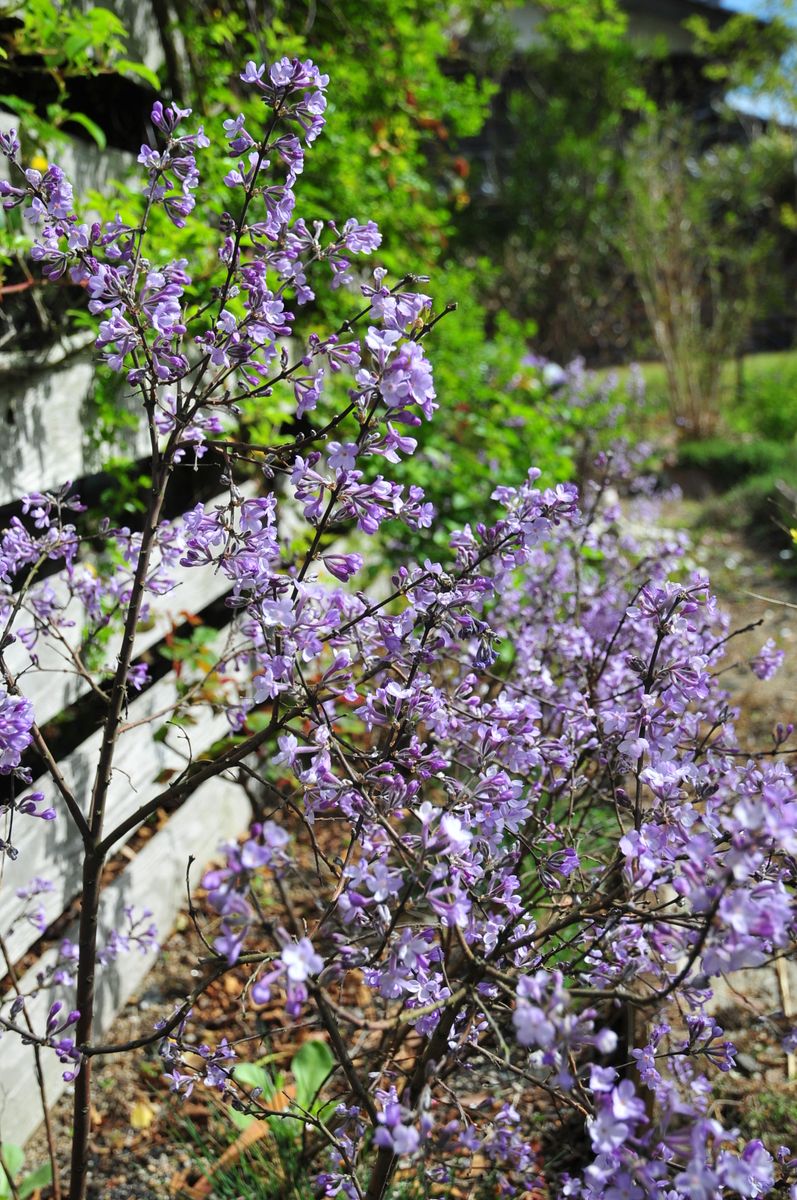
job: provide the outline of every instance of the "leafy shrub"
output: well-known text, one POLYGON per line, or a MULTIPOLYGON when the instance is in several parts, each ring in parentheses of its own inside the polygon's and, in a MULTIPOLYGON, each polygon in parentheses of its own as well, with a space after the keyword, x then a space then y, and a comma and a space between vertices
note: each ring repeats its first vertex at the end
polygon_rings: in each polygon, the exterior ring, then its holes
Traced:
POLYGON ((794 524, 794 500, 797 493, 797 467, 788 473, 778 470, 751 475, 705 505, 701 521, 708 527, 720 527, 738 530, 754 539, 757 546, 765 550, 790 550, 791 540, 787 530, 794 524))
POLYGON ((437 325, 429 353, 440 394, 454 397, 452 422, 446 428, 433 422, 418 430, 418 449, 411 459, 397 468, 396 478, 420 485, 434 505, 438 516, 433 533, 437 554, 446 555, 450 532, 467 520, 495 520, 499 510, 491 495, 496 479, 515 486, 523 483, 530 460, 549 478, 584 481, 591 473, 598 453, 638 444, 640 463, 650 454, 643 436, 650 410, 642 377, 634 368, 628 372, 622 385, 613 374, 594 375, 579 359, 562 368, 532 353, 537 327, 502 314, 491 329, 486 312, 475 298, 475 274, 486 284, 494 273, 486 261, 474 268, 447 267, 439 272, 435 283, 441 297, 458 297, 456 314, 437 325))
POLYGON ((748 439, 743 440, 717 437, 695 442, 681 443, 677 460, 680 466, 704 472, 710 482, 721 494, 707 500, 702 509, 701 523, 707 526, 735 529, 755 537, 758 545, 790 551, 791 543, 787 530, 793 525, 794 498, 797 494, 797 446, 787 440, 776 441, 759 438, 748 439))
MULTIPOLYGON (((101 574, 83 559, 70 491, 26 497, 26 516, 1 534, 0 770, 8 779, 7 876, 22 869, 39 820, 66 820, 83 869, 79 941, 61 943, 52 971, 34 985, 57 996, 37 1023, 24 993, 3 1003, 0 1025, 62 1061, 75 1086, 71 1200, 84 1200, 88 1183, 93 1058, 157 1042, 176 1095, 206 1085, 247 1116, 300 1122, 302 1163, 319 1194, 383 1200, 401 1163, 410 1163, 427 1189, 465 1180, 478 1198, 538 1189, 595 1200, 644 1195, 670 1200, 762 1195, 794 1185, 797 1161, 723 1126, 710 1110, 713 1072, 732 1070, 735 1052, 710 1012, 712 979, 787 954, 797 932, 795 782, 783 750, 793 727, 777 727, 772 746, 751 757, 738 744, 720 669, 730 632, 702 575, 685 575, 682 540, 633 536, 615 501, 618 486, 645 486, 633 467, 586 436, 601 429, 589 404, 572 403, 572 422, 592 454, 582 496, 570 482, 542 488, 533 469, 518 486, 494 485, 495 522, 468 521, 451 535, 446 563, 409 555, 392 572, 389 592, 363 588, 363 557, 336 538, 355 524, 364 537, 404 523, 415 539, 436 517, 420 488, 393 480, 391 468, 415 450, 414 433, 444 405, 456 422, 456 401, 438 394, 423 346, 446 306, 379 271, 361 281, 353 316, 332 333, 313 331, 293 358, 281 342, 325 277, 340 285, 355 255, 376 250, 379 230, 354 218, 316 233, 293 213, 304 153, 324 128, 326 79, 311 62, 285 58, 268 67, 251 60, 240 77, 267 113, 253 134, 242 116, 228 118, 216 152, 183 110, 154 106, 161 145, 142 154, 148 178, 136 223, 83 224, 62 171, 25 175, 14 136, 0 137, 16 183, 0 185, 5 204, 27 207, 43 228, 34 253, 47 276, 85 282, 101 357, 138 395, 152 447, 147 515, 139 534, 92 514, 105 549, 101 574), (260 820, 203 881, 218 920, 203 936, 201 971, 184 1003, 150 1035, 119 1045, 96 1041, 94 975, 111 959, 156 937, 145 914, 130 913, 100 948, 97 929, 104 864, 111 850, 163 804, 177 804, 203 783, 239 767, 262 786, 260 820), (201 649, 201 675, 162 720, 180 720, 203 704, 223 707, 234 736, 124 817, 112 810, 110 784, 132 692, 147 686, 147 663, 135 661, 135 634, 151 596, 173 587, 175 565, 211 567, 229 581, 232 619, 210 664, 205 637, 179 647, 183 667, 201 649), (194 1006, 210 983, 232 968, 248 970, 244 1004, 305 1025, 335 1061, 318 1099, 287 1111, 269 1107, 268 1080, 250 1087, 232 1046, 195 1037, 194 1006), (90 800, 61 775, 23 689, 42 641, 62 639, 78 612, 90 644, 118 614, 121 626, 110 671, 83 671, 104 705, 90 800), (200 185, 198 159, 225 155, 230 202, 208 291, 197 308, 184 260, 148 254, 151 209, 180 227, 200 185), (214 446, 225 456, 226 502, 163 521, 170 480, 214 446), (239 407, 265 397, 311 425, 267 443, 241 443, 231 426, 239 407), (237 459, 258 463, 267 495, 246 499, 234 480, 237 459), (7 661, 12 627, 29 661, 17 675, 7 661), (36 792, 24 757, 34 746, 45 774, 36 792), (550 1157, 539 1157, 539 1112, 548 1113, 550 1157), (279 521, 289 511, 300 527, 288 546, 279 521), (474 1083, 489 1094, 487 1107, 466 1099, 474 1083)), ((48 882, 37 878, 23 883, 24 917, 43 929, 48 882)), ((782 656, 768 643, 750 664, 759 677, 771 676, 782 656)))

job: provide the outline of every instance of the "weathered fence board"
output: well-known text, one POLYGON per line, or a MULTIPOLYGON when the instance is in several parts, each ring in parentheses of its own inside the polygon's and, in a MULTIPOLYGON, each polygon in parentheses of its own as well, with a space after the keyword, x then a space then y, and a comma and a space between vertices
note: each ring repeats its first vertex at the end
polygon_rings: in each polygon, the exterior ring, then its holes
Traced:
MULTIPOLYGON (((40 936, 35 927, 25 920, 18 919, 26 904, 15 892, 34 876, 46 876, 54 891, 43 894, 39 900, 48 924, 55 920, 81 889, 81 843, 78 831, 64 810, 51 777, 42 775, 34 784, 62 815, 55 821, 45 823, 27 818, 18 822, 15 840, 20 855, 15 862, 6 862, 3 883, 3 925, 18 922, 6 939, 14 961, 40 936)), ((192 757, 197 757, 230 729, 225 717, 205 705, 197 706, 196 724, 171 728, 167 742, 153 739, 154 731, 166 720, 140 724, 120 736, 109 793, 107 825, 110 829, 162 790, 166 783, 157 781, 166 772, 180 771, 192 757)), ((66 782, 71 785, 83 808, 87 808, 101 737, 99 729, 59 764, 66 782)), ((146 722, 177 701, 177 692, 171 675, 148 690, 129 707, 128 722, 146 722)))
MULTIPOLYGON (((189 855, 196 857, 190 878, 195 887, 220 842, 238 835, 250 818, 249 804, 241 788, 218 778, 203 785, 142 850, 104 893, 100 915, 100 927, 104 934, 123 927, 122 914, 126 905, 149 909, 162 937, 168 934, 185 899, 185 877, 189 855)), ((0 1042, 0 1138, 20 1145, 30 1137, 42 1120, 32 1047, 23 1045, 16 1036, 5 1035, 0 1042)), ((155 961, 158 950, 145 953, 133 951, 100 970, 97 987, 98 1032, 106 1033, 117 1013, 138 988, 155 961)), ((62 1078, 63 1069, 49 1050, 41 1054, 49 1104, 53 1103, 67 1087, 62 1078)), ((53 995, 43 993, 28 1006, 34 1028, 42 1029, 53 995)), ((56 951, 50 948, 19 982, 23 992, 34 986, 37 973, 54 961, 56 951)))
MULTIPOLYGON (((94 364, 87 348, 93 341, 93 335, 78 334, 50 346, 39 355, 0 354, 0 421, 5 432, 0 444, 0 504, 12 503, 27 492, 52 489, 96 470, 99 466, 83 434, 85 426, 85 408, 94 382, 94 364)), ((135 460, 147 451, 149 443, 138 433, 124 431, 119 434, 117 453, 135 460)))

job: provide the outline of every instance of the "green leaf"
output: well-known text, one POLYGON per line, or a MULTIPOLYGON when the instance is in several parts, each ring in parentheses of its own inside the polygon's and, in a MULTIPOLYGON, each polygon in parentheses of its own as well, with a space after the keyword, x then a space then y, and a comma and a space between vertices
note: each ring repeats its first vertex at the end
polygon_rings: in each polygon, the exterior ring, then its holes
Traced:
POLYGON ((290 1063, 296 1086, 296 1101, 299 1107, 310 1110, 320 1090, 335 1064, 334 1058, 327 1044, 320 1040, 312 1040, 304 1043, 290 1063))
POLYGON ((269 712, 250 711, 247 715, 246 723, 248 728, 253 732, 260 732, 269 725, 273 718, 269 712))
POLYGON ((246 1130, 257 1118, 251 1115, 245 1114, 238 1111, 230 1106, 226 1110, 228 1116, 233 1125, 242 1132, 246 1130))
POLYGON ((64 119, 80 125, 86 130, 95 142, 101 151, 105 149, 107 145, 107 139, 103 130, 91 119, 83 113, 67 112, 64 119))
POLYGON ((20 116, 30 116, 34 114, 35 110, 32 104, 12 95, 6 94, 0 94, 0 103, 6 108, 20 116))
POLYGON ((262 1066, 256 1063, 242 1063, 237 1066, 234 1071, 235 1080, 251 1088, 262 1088, 263 1097, 267 1099, 273 1095, 275 1090, 275 1084, 269 1072, 262 1066))
POLYGON ((125 59, 118 59, 114 65, 117 71, 124 75, 134 75, 145 80, 156 90, 160 90, 160 82, 158 76, 153 70, 142 63, 125 59))
POLYGON ((91 35, 79 30, 68 36, 63 44, 63 53, 70 62, 80 59, 82 53, 92 45, 91 35))
POLYGON ((24 1177, 18 1186, 19 1200, 24 1200, 38 1189, 48 1186, 52 1181, 52 1168, 50 1163, 45 1163, 29 1174, 24 1177))
POLYGON ((91 7, 86 15, 87 23, 95 35, 108 38, 113 37, 124 37, 127 32, 125 26, 118 16, 110 10, 102 7, 91 7))
MULTIPOLYGON (((282 1085, 282 1077, 278 1076, 274 1081, 265 1067, 257 1063, 241 1063, 234 1069, 233 1076, 236 1081, 252 1089, 259 1088, 262 1094, 259 1099, 267 1102, 275 1093, 278 1087, 282 1085)), ((232 1122, 239 1130, 245 1130, 256 1117, 241 1113, 231 1107, 226 1110, 232 1122)))
POLYGON ((11 1196, 11 1182, 19 1173, 24 1161, 24 1151, 19 1145, 4 1143, 2 1147, 2 1158, 3 1166, 0 1166, 0 1198, 11 1196))

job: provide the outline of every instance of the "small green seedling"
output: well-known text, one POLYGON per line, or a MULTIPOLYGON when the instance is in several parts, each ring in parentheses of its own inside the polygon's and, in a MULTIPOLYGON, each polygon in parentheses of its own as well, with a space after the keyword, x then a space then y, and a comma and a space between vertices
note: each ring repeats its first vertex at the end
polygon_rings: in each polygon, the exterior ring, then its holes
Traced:
POLYGON ((37 1190, 50 1184, 52 1180, 52 1169, 49 1163, 44 1164, 32 1172, 19 1178, 24 1162, 24 1150, 17 1145, 5 1143, 0 1149, 0 1200, 10 1200, 15 1196, 21 1200, 25 1200, 37 1190), (11 1187, 14 1180, 16 1187, 11 1187))
MULTIPOLYGON (((318 1117, 328 1105, 319 1100, 319 1093, 334 1066, 334 1059, 329 1048, 325 1042, 315 1039, 304 1043, 291 1061, 290 1070, 295 1086, 295 1099, 292 1104, 300 1110, 318 1117)), ((280 1092, 287 1080, 281 1072, 272 1076, 263 1063, 243 1063, 234 1070, 234 1079, 250 1089, 260 1089, 259 1099, 267 1106, 269 1100, 280 1092)), ((251 1124, 255 1117, 229 1109, 229 1117, 239 1129, 244 1130, 251 1124)))

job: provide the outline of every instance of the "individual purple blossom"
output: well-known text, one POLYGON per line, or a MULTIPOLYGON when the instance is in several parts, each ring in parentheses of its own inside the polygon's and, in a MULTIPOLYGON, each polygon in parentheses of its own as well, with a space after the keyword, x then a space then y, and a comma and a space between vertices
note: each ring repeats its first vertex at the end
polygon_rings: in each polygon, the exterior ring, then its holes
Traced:
POLYGON ((174 132, 180 122, 191 116, 191 108, 182 109, 175 104, 164 107, 160 100, 156 100, 151 111, 151 120, 154 126, 165 134, 170 135, 174 132))
POLYGON ((177 1066, 173 1066, 170 1071, 166 1072, 163 1077, 168 1082, 170 1092, 181 1095, 185 1100, 191 1097, 196 1081, 196 1076, 180 1072, 177 1066))
POLYGON ((546 1050, 553 1045, 556 1035, 556 1027, 541 1008, 535 1005, 520 1002, 517 1006, 513 1015, 513 1022, 517 1039, 520 1045, 530 1047, 538 1047, 546 1050))
POLYGON ((378 1115, 379 1123, 374 1139, 378 1146, 389 1148, 398 1156, 408 1156, 414 1154, 420 1145, 421 1137, 419 1129, 409 1121, 411 1116, 401 1105, 395 1095, 395 1089, 385 1096, 386 1103, 378 1115))
POLYGON ((549 889, 554 890, 562 887, 562 880, 566 880, 572 873, 578 869, 580 862, 578 855, 572 847, 567 847, 550 855, 539 867, 540 877, 549 889))
POLYGON ((347 442, 342 444, 335 441, 330 441, 327 448, 328 454, 327 459, 329 467, 333 470, 351 471, 355 469, 356 459, 359 449, 357 443, 347 442))
POLYGON ((56 812, 53 808, 46 805, 45 800, 45 795, 41 792, 33 792, 23 799, 17 802, 16 807, 17 811, 23 814, 37 817, 42 820, 49 821, 56 818, 56 812))
POLYGON ((20 143, 16 129, 11 129, 6 132, 0 132, 0 152, 6 157, 10 159, 15 159, 20 150, 20 143))
POLYGON ((148 665, 143 661, 131 667, 128 673, 128 683, 136 692, 141 691, 144 686, 150 681, 150 674, 148 665))
POLYGON ((381 234, 377 226, 372 220, 361 225, 352 218, 344 225, 342 233, 347 248, 353 253, 371 253, 378 248, 382 240, 381 234))
POLYGON ((285 860, 285 848, 290 840, 289 835, 273 821, 270 820, 252 827, 253 836, 241 847, 240 856, 241 866, 246 870, 251 871, 280 862, 285 860))
POLYGON ((740 1196, 752 1198, 767 1194, 774 1184, 774 1164, 773 1159, 760 1140, 756 1139, 746 1145, 741 1155, 738 1156, 724 1150, 718 1157, 717 1164, 718 1172, 724 1186, 730 1188, 740 1196))
POLYGON ((312 944, 307 937, 303 937, 297 943, 286 946, 282 951, 280 956, 288 978, 293 983, 303 983, 308 979, 322 971, 324 966, 324 960, 314 949, 312 944))
POLYGON ((364 562, 363 556, 355 553, 324 555, 322 561, 329 572, 342 582, 346 582, 361 570, 364 562))

